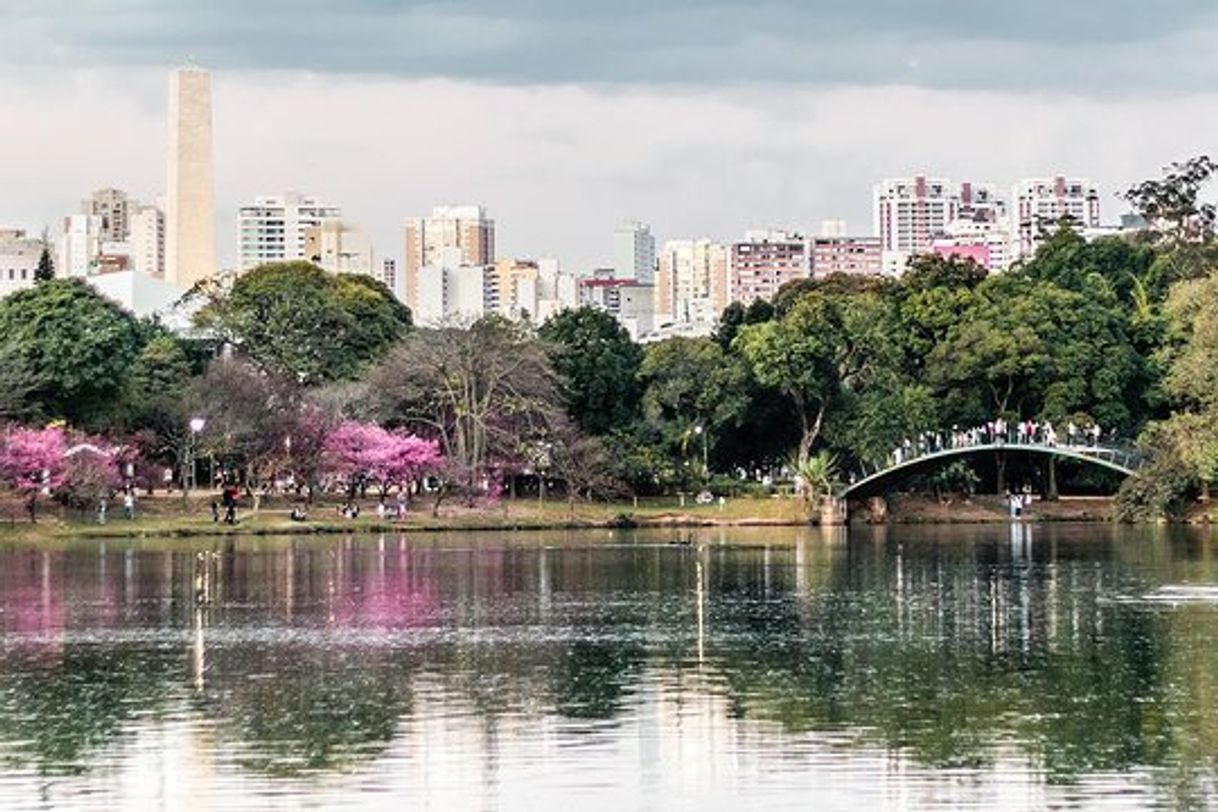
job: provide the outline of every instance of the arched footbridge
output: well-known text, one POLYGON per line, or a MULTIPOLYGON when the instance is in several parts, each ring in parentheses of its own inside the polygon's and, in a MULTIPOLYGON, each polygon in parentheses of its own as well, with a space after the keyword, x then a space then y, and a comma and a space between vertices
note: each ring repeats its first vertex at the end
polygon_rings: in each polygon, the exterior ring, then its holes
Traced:
POLYGON ((875 467, 865 467, 861 475, 847 485, 841 496, 847 498, 874 490, 884 481, 938 461, 949 462, 954 459, 982 455, 996 455, 1008 453, 1042 455, 1050 458, 1072 460, 1102 467, 1129 476, 1146 464, 1146 458, 1131 445, 1117 444, 1105 444, 1097 445, 1000 442, 996 441, 966 444, 913 454, 899 462, 875 467))

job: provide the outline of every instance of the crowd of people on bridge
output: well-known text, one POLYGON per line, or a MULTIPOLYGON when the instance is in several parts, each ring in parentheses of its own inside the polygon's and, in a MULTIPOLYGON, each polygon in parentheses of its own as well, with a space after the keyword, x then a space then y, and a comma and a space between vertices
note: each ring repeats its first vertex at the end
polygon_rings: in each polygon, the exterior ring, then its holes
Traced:
MULTIPOLYGON (((955 449, 1000 445, 1037 445, 1055 447, 1059 445, 1059 434, 1051 421, 1025 420, 1011 423, 1001 417, 981 425, 965 429, 954 426, 948 431, 925 431, 913 438, 905 438, 890 454, 886 463, 890 467, 927 455, 955 449)), ((1070 420, 1065 429, 1067 446, 1098 447, 1104 435, 1100 425, 1080 426, 1070 420)))

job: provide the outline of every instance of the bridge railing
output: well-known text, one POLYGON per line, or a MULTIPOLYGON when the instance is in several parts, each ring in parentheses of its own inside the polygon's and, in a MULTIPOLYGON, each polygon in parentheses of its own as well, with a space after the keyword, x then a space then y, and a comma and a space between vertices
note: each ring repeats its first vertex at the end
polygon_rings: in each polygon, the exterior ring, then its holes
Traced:
POLYGON ((856 477, 848 484, 848 488, 877 475, 929 458, 955 456, 975 450, 996 449, 1033 449, 1094 458, 1135 472, 1145 464, 1145 457, 1132 442, 1120 439, 1104 439, 1100 444, 1079 440, 1072 442, 1047 442, 1040 440, 1023 440, 1016 438, 982 436, 974 441, 917 443, 904 450, 899 459, 895 455, 880 463, 869 461, 861 462, 856 477))

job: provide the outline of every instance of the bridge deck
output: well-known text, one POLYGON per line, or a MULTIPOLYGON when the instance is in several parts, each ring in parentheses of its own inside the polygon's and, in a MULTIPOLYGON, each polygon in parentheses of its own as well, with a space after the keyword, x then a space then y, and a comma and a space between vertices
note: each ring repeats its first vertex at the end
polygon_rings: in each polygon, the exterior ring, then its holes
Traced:
POLYGON ((1144 464, 1144 458, 1133 446, 1115 445, 1067 445, 1036 443, 983 442, 921 453, 899 463, 864 471, 863 476, 852 483, 843 491, 842 496, 847 497, 852 493, 889 476, 933 461, 978 454, 1008 452, 1041 454, 1080 461, 1101 466, 1130 476, 1144 464))

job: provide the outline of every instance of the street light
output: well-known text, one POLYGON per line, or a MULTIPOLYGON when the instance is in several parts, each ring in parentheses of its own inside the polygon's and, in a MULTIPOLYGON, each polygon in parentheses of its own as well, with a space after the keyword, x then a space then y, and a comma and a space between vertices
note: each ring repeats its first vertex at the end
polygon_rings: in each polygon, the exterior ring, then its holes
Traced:
POLYGON ((705 477, 709 478, 708 449, 708 433, 701 424, 694 426, 694 433, 702 438, 703 464, 703 472, 705 477))
POLYGON ((188 499, 189 490, 194 484, 195 474, 194 470, 195 458, 195 446, 197 435, 205 428, 206 420, 200 417, 195 417, 189 420, 188 427, 190 433, 184 463, 182 480, 184 504, 188 499))

